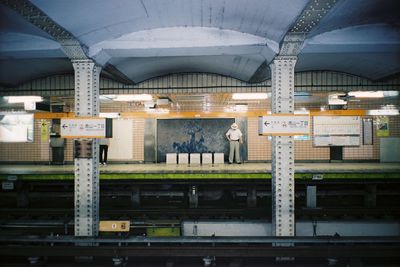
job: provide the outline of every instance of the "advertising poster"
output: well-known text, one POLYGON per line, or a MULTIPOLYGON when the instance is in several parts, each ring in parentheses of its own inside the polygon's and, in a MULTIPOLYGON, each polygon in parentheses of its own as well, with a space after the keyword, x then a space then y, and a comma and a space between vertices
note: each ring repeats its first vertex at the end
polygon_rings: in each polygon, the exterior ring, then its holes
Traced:
POLYGON ((380 137, 388 137, 390 133, 389 128, 389 118, 387 117, 382 117, 384 118, 379 118, 377 121, 377 136, 380 137))

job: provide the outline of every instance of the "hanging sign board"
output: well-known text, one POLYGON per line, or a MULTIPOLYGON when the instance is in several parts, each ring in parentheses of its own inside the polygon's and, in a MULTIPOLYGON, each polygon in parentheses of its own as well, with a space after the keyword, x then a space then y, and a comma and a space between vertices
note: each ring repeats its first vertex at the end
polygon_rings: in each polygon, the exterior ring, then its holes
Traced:
POLYGON ((102 138, 106 137, 106 119, 102 118, 74 118, 72 119, 61 119, 60 130, 60 134, 62 138, 102 138))
POLYGON ((259 122, 259 135, 309 135, 310 131, 310 116, 287 114, 281 114, 279 115, 273 115, 260 117, 259 122))

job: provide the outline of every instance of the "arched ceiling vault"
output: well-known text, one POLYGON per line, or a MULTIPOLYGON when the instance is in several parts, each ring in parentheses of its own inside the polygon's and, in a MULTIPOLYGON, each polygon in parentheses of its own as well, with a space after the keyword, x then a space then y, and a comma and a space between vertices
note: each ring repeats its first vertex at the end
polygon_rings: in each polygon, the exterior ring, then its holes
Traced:
MULTIPOLYGON (((279 52, 283 39, 303 13, 307 7, 330 0, 273 0, 269 1, 247 0, 206 0, 202 1, 192 0, 120 0, 112 1, 100 0, 72 1, 31 0, 32 4, 42 11, 49 19, 72 35, 86 50, 88 56, 103 66, 108 66, 103 74, 123 76, 136 83, 166 74, 185 72, 204 72, 221 74, 249 82, 258 82, 269 78, 268 65, 279 52)), ((397 12, 400 8, 399 0, 339 0, 316 24, 307 35, 299 54, 295 71, 326 70, 346 72, 376 81, 400 72, 400 20, 397 12)), ((35 26, 10 7, 7 0, 1 0, 0 5, 0 83, 4 85, 16 85, 36 78, 59 73, 72 73, 73 69, 58 40, 51 35, 35 26)))

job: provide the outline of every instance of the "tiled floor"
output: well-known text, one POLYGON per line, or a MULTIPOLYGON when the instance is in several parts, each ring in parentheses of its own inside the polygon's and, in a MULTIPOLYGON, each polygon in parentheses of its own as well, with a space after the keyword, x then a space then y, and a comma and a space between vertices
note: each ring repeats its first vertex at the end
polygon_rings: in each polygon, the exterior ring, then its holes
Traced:
MULTIPOLYGON (((100 166, 101 173, 262 173, 271 171, 271 163, 253 163, 237 164, 199 165, 195 166, 183 165, 168 165, 164 163, 158 164, 110 164, 106 166, 100 166)), ((296 173, 319 172, 379 172, 387 172, 400 171, 400 164, 396 163, 298 163, 296 166, 296 173)), ((10 165, 0 164, 0 174, 17 174, 68 173, 73 173, 73 165, 54 166, 52 165, 10 165)))

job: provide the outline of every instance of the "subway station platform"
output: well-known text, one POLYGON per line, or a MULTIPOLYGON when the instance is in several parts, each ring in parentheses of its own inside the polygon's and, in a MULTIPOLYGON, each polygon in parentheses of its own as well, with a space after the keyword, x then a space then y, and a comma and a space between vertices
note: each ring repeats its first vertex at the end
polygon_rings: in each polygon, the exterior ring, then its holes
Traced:
MULTIPOLYGON (((157 164, 110 164, 106 166, 100 165, 100 169, 101 179, 184 179, 188 178, 197 179, 208 178, 225 179, 264 179, 271 178, 271 163, 220 164, 212 165, 168 165, 164 163, 157 164)), ((324 178, 400 178, 400 165, 396 163, 295 163, 295 178, 312 178, 316 174, 325 174, 324 178)), ((47 179, 56 180, 73 179, 73 165, 28 165, 4 164, 0 166, 0 179, 6 179, 11 175, 16 175, 20 178, 25 179, 47 179)))

